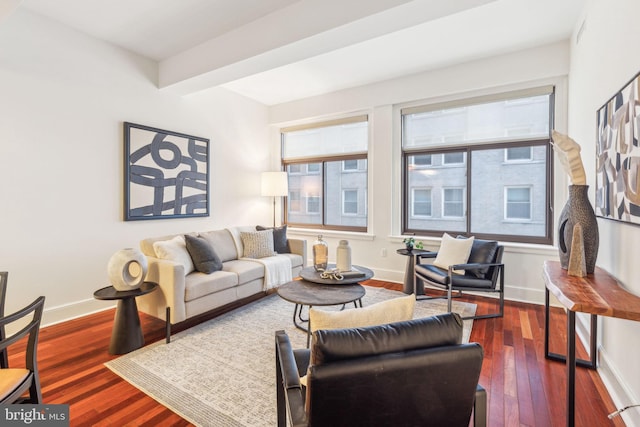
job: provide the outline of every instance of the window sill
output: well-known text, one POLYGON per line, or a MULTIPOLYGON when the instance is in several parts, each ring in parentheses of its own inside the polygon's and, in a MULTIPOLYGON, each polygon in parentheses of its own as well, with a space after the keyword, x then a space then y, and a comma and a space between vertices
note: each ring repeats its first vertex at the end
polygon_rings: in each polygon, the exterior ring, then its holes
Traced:
POLYGON ((319 235, 328 238, 346 238, 354 240, 372 241, 375 239, 375 235, 369 233, 357 232, 339 231, 335 230, 315 229, 291 228, 287 228, 287 233, 290 233, 294 235, 305 236, 311 236, 315 238, 319 235))

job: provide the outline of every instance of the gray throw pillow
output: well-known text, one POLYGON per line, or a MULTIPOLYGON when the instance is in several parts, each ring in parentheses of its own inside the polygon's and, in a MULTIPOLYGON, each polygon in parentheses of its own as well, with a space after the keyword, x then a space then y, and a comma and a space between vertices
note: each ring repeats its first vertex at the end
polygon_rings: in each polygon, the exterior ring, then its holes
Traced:
POLYGON ((286 253, 290 253, 290 249, 288 244, 287 235, 286 237, 287 224, 280 227, 265 227, 258 225, 255 230, 259 231, 271 229, 273 230, 274 249, 278 254, 286 253))
POLYGON ((185 235, 186 247, 193 261, 196 270, 203 273, 209 274, 222 269, 222 262, 214 249, 205 238, 197 236, 185 235))

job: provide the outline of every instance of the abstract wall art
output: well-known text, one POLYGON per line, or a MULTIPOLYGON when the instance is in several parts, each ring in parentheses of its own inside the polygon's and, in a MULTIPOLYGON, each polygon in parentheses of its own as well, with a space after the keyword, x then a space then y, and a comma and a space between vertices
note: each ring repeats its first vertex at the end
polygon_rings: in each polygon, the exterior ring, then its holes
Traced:
POLYGON ((125 121, 124 126, 124 191, 125 195, 124 216, 126 221, 139 220, 209 216, 209 139, 202 138, 131 123, 125 121))
POLYGON ((640 148, 638 140, 640 133, 640 72, 597 111, 596 184, 596 215, 605 218, 637 224, 640 224, 640 148))

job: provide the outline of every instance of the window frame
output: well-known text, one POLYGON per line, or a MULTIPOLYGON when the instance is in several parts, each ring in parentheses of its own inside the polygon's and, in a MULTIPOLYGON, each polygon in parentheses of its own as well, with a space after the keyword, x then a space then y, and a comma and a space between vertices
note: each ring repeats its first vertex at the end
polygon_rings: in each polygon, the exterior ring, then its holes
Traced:
MULTIPOLYGON (((405 234, 440 237, 445 233, 468 236, 473 235, 480 239, 496 240, 500 241, 548 245, 553 244, 554 164, 554 155, 551 145, 551 131, 554 127, 555 107, 555 88, 550 86, 527 89, 506 93, 498 93, 481 97, 455 100, 451 102, 419 105, 400 109, 400 126, 401 186, 401 216, 400 233, 405 234), (509 164, 528 162, 537 162, 533 147, 545 146, 545 186, 544 190, 545 194, 545 226, 544 235, 524 235, 471 232, 471 221, 474 214, 470 211, 472 194, 475 189, 471 181, 472 169, 472 152, 490 149, 505 149, 504 160, 509 164), (404 123, 404 115, 419 114, 424 111, 434 111, 444 108, 452 108, 457 105, 469 106, 494 100, 513 101, 543 94, 549 95, 549 135, 537 135, 531 138, 518 137, 477 142, 467 144, 460 142, 449 144, 437 144, 426 147, 416 147, 412 139, 408 141, 409 145, 405 148, 404 123), (446 164, 447 167, 466 167, 466 188, 464 192, 464 207, 466 225, 464 231, 452 230, 430 230, 423 228, 409 227, 410 221, 413 217, 413 196, 409 187, 411 169, 417 169, 417 165, 410 164, 409 156, 430 155, 432 156, 453 151, 466 151, 464 164, 446 164), (506 149, 531 146, 531 160, 507 160, 506 149)), ((521 222, 522 220, 508 219, 509 222, 521 222)), ((532 199, 529 204, 532 210, 534 203, 532 199)), ((433 169, 440 166, 426 166, 433 169)), ((534 197, 532 188, 530 198, 534 197)), ((446 165, 442 157, 442 166, 446 165)), ((523 221, 530 222, 534 219, 523 221)))

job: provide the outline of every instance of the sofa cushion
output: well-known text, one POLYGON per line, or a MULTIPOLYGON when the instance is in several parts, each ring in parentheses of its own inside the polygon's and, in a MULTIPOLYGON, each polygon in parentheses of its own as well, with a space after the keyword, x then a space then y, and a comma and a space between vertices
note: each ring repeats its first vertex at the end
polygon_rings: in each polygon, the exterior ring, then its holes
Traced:
POLYGON ((291 253, 288 253, 284 254, 280 254, 280 256, 285 256, 289 258, 291 263, 291 268, 302 267, 303 265, 303 257, 300 255, 291 253))
POLYGON ((280 227, 265 227, 258 225, 255 230, 261 231, 270 229, 274 231, 273 232, 274 250, 280 254, 287 253, 291 253, 288 243, 286 234, 287 224, 280 227))
POLYGON ((200 235, 208 241, 214 249, 216 253, 220 258, 223 263, 228 261, 238 259, 238 254, 233 237, 229 231, 225 229, 217 230, 200 233, 200 235))
POLYGON ((196 236, 185 235, 186 248, 190 255, 194 264, 196 270, 203 273, 209 274, 222 269, 222 262, 209 242, 205 238, 196 236))
POLYGON ((210 274, 195 272, 189 275, 185 279, 185 302, 192 301, 198 298, 226 289, 231 288, 238 285, 238 276, 233 273, 222 271, 217 271, 210 274))
POLYGON ((261 263, 249 260, 232 260, 227 262, 223 263, 223 271, 235 273, 238 277, 238 284, 244 284, 254 280, 264 278, 264 267, 261 263))
MULTIPOLYGON (((454 238, 448 234, 444 232, 439 250, 433 264, 440 268, 447 269, 452 265, 467 263, 474 239, 474 236, 467 239, 458 239, 454 238)), ((464 270, 454 270, 455 273, 460 274, 464 274, 464 270)))
POLYGON ((184 266, 185 274, 186 275, 194 271, 194 266, 190 255, 187 250, 185 240, 181 234, 169 240, 157 241, 152 244, 157 258, 173 261, 181 264, 184 266))
POLYGON ((273 230, 268 230, 249 232, 241 232, 240 235, 244 250, 243 256, 249 258, 262 258, 276 255, 274 249, 273 234, 273 230))

